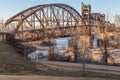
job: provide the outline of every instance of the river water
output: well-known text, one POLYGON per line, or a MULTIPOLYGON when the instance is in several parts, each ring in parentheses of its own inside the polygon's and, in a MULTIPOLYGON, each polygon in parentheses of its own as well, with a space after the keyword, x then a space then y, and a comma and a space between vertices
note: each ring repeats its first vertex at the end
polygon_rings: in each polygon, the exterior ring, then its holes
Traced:
MULTIPOLYGON (((47 60, 46 56, 47 57, 48 51, 47 51, 47 47, 41 47, 41 46, 39 46, 36 48, 37 50, 28 54, 28 58, 33 59, 33 60, 39 60, 40 59, 40 60, 47 60), (38 56, 42 55, 41 56, 45 56, 40 58, 38 56), (42 53, 42 54, 39 53, 42 53), (43 55, 42 54, 43 54, 43 55)), ((64 48, 64 49, 67 49, 68 48, 68 40, 71 39, 71 37, 65 37, 65 38, 57 38, 57 39, 54 39, 55 42, 54 51, 59 51, 59 50, 62 50, 64 48)))
MULTIPOLYGON (((54 46, 54 52, 60 51, 60 50, 67 49, 68 48, 68 41, 69 41, 69 39, 74 38, 74 37, 57 38, 57 39, 54 39, 55 42, 55 46, 54 46)), ((30 54, 28 54, 28 58, 30 58, 30 59, 37 59, 38 60, 38 56, 40 56, 41 55, 41 56, 47 56, 48 53, 48 51, 47 51, 47 47, 41 47, 41 46, 37 46, 37 48, 36 48, 37 50, 33 52, 32 52, 30 54), (39 53, 42 53, 42 54, 39 53), (42 55, 42 54, 44 54, 42 55)), ((97 44, 96 44, 97 43, 97 37, 95 37, 94 41, 93 41, 93 47, 98 47, 96 46, 97 44)), ((41 58, 41 59, 44 59, 44 58, 41 58)), ((40 59, 40 58, 39 59, 40 59)))

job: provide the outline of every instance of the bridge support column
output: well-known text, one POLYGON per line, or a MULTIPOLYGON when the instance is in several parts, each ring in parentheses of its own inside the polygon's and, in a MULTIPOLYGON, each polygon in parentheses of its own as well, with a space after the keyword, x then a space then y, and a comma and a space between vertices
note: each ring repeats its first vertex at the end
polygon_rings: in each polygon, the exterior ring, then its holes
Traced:
POLYGON ((80 36, 80 42, 79 46, 82 47, 82 46, 89 47, 91 46, 90 41, 91 43, 90 36, 88 35, 84 35, 80 36), (85 44, 83 44, 84 41, 85 44))
POLYGON ((75 37, 77 38, 71 38, 69 41, 69 45, 68 43, 69 47, 74 54, 74 61, 77 62, 80 60, 79 48, 78 44, 79 46, 78 42, 79 44, 79 37, 75 37))
POLYGON ((55 60, 55 58, 54 54, 55 56, 54 51, 54 45, 50 45, 52 46, 49 46, 48 51, 48 60, 55 60))

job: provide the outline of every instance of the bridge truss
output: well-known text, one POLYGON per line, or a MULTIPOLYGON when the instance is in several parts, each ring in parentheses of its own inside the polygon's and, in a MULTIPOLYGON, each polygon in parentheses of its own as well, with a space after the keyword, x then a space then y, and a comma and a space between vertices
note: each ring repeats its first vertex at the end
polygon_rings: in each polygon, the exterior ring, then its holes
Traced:
POLYGON ((5 25, 6 27, 6 31, 14 36, 15 38, 16 39, 24 41, 28 40, 32 40, 33 41, 48 38, 54 38, 59 37, 72 36, 76 35, 79 31, 79 27, 81 27, 82 26, 81 19, 82 18, 80 14, 73 8, 65 4, 43 4, 45 5, 40 5, 32 7, 23 11, 19 13, 7 20, 5 25))

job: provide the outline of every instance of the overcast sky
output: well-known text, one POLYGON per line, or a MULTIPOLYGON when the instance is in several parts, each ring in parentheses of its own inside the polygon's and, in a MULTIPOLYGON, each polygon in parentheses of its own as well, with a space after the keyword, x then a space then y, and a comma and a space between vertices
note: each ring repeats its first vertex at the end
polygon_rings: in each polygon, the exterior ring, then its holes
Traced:
POLYGON ((28 8, 34 6, 42 4, 57 3, 62 3, 72 6, 74 8, 81 14, 81 3, 84 2, 86 4, 91 4, 92 8, 92 12, 103 13, 108 13, 112 16, 114 16, 116 14, 120 14, 120 0, 0 0, 0 18, 4 19, 5 20, 6 20, 11 17, 18 13, 19 12, 28 8))

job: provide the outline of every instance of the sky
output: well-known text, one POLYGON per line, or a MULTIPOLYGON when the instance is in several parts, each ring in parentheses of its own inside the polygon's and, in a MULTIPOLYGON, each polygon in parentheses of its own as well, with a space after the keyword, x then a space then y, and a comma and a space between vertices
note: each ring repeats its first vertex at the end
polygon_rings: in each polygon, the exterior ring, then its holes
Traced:
POLYGON ((81 14, 81 3, 84 2, 86 4, 90 4, 92 7, 92 12, 99 13, 103 13, 111 15, 109 16, 114 16, 116 14, 120 14, 120 0, 0 0, 0 18, 4 19, 4 21, 5 21, 16 14, 19 13, 19 12, 31 7, 42 4, 58 3, 63 3, 69 5, 75 9, 81 14))

